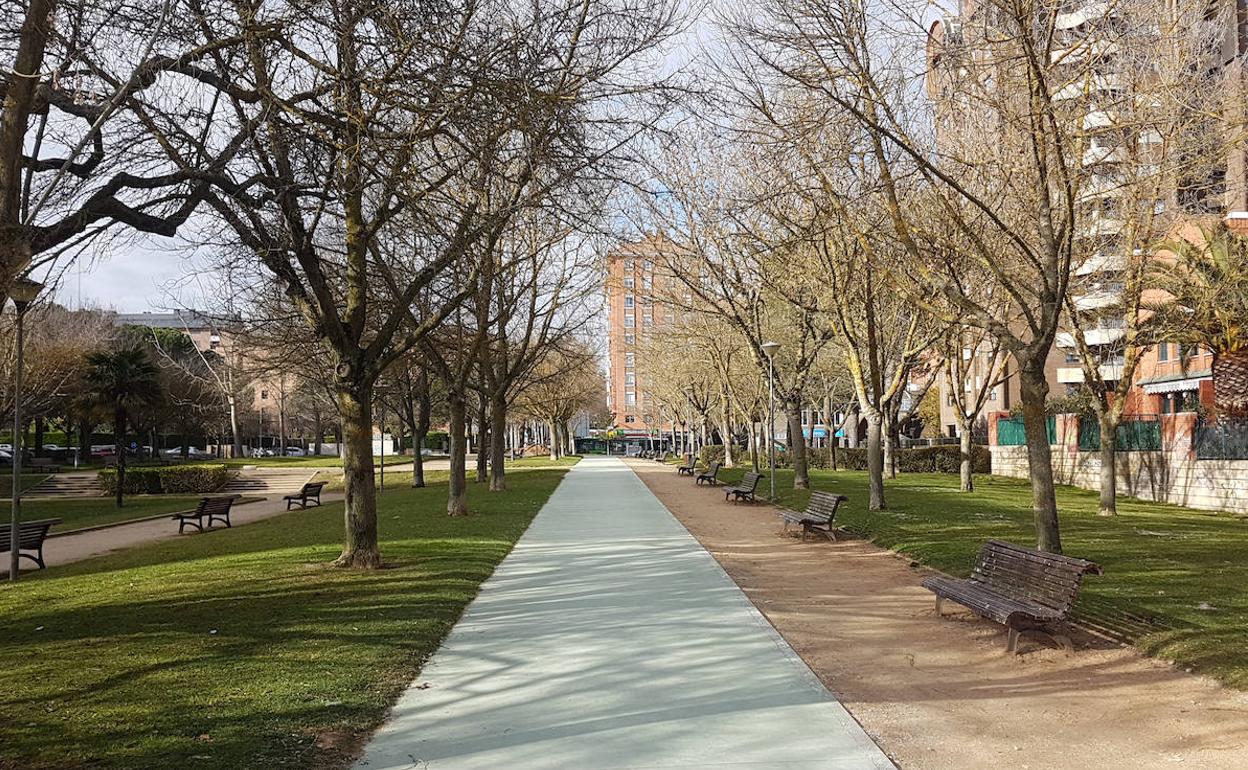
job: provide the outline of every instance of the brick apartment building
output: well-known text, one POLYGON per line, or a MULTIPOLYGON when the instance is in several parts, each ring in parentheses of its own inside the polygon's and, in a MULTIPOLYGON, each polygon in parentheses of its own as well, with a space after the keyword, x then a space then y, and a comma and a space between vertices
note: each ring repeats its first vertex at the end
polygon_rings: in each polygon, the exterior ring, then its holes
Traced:
MULTIPOLYGON (((1113 316, 1123 288, 1121 275, 1127 260, 1151 257, 1111 246, 1123 224, 1120 212, 1124 204, 1111 184, 1102 189, 1094 187, 1081 193, 1081 203, 1092 212, 1081 226, 1079 237, 1099 237, 1108 246, 1073 270, 1072 283, 1075 301, 1080 310, 1105 310, 1097 324, 1085 332, 1088 343, 1099 353, 1101 376, 1110 381, 1123 370, 1121 341, 1125 333, 1122 319, 1113 316)), ((1096 29, 1112 27, 1121 8, 1101 0, 1069 0, 1057 7, 1052 22, 1057 36, 1069 46, 1063 56, 1099 56, 1094 62, 1077 58, 1071 60, 1074 67, 1092 65, 1096 75, 1078 88, 1062 88, 1054 99, 1064 98, 1064 92, 1085 110, 1083 125, 1091 137, 1083 163, 1111 170, 1121 148, 1109 137, 1101 147, 1095 128, 1115 124, 1105 109, 1124 93, 1113 55, 1096 44, 1096 29)), ((1175 343, 1162 343, 1142 352, 1126 408, 1128 415, 1172 414, 1212 405, 1211 356, 1206 350, 1185 348, 1175 343)), ((928 93, 936 108, 938 131, 941 115, 962 107, 953 94, 960 73, 959 57, 974 57, 977 36, 984 34, 987 3, 962 0, 958 12, 934 23, 930 29, 928 93), (944 55, 956 49, 957 56, 944 55)), ((1184 197, 1173 191, 1155 205, 1171 212, 1181 212, 1176 229, 1197 219, 1223 216, 1231 226, 1248 225, 1248 153, 1239 142, 1227 155, 1225 166, 1212 169, 1206 193, 1198 197, 1184 197)), ((1208 52, 1207 66, 1211 72, 1242 56, 1248 48, 1248 0, 1210 0, 1211 19, 1221 10, 1226 23, 1220 50, 1208 52)), ((1072 395, 1081 389, 1084 377, 1072 332, 1060 332, 1045 367, 1053 396, 1072 395)), ((1001 383, 985 406, 984 415, 1010 410, 1018 403, 1019 389, 1013 361, 1007 361, 1001 383)), ((948 384, 941 378, 941 433, 952 437, 957 431, 948 384)), ((965 387, 969 392, 987 375, 985 358, 973 350, 964 353, 974 360, 965 387)))
POLYGON ((607 256, 605 288, 607 299, 608 365, 608 408, 614 416, 614 424, 629 438, 657 437, 659 431, 671 431, 671 421, 663 419, 644 379, 643 343, 656 326, 673 323, 672 309, 656 299, 670 280, 663 275, 661 265, 656 262, 654 241, 644 240, 622 246, 607 256))

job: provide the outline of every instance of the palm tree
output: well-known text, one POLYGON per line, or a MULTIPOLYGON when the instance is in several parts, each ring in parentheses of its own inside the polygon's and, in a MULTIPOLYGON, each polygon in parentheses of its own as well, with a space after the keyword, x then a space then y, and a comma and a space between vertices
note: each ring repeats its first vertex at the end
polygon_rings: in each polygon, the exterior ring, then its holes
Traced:
POLYGON ((158 370, 143 347, 134 346, 111 352, 101 352, 88 355, 85 379, 88 399, 100 409, 109 411, 113 416, 114 439, 117 447, 117 471, 116 506, 122 507, 125 476, 125 437, 131 413, 135 408, 153 405, 160 401, 162 393, 158 370))
POLYGON ((1202 230, 1198 240, 1182 239, 1166 247, 1174 256, 1173 260, 1160 260, 1155 275, 1155 285, 1170 296, 1153 306, 1166 339, 1207 347, 1213 354, 1212 374, 1216 409, 1219 415, 1248 415, 1248 238, 1232 231, 1223 224, 1202 230))

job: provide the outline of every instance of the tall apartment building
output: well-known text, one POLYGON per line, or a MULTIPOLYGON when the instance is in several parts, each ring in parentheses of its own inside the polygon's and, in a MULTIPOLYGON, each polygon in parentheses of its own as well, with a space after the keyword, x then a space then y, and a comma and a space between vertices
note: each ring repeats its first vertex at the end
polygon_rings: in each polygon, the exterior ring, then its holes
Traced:
MULTIPOLYGON (((1049 14, 1056 42, 1051 58, 1055 106, 1077 121, 1084 143, 1079 189, 1080 216, 1076 231, 1077 253, 1087 255, 1073 266, 1071 289, 1075 305, 1085 322, 1085 340, 1098 357, 1101 378, 1112 385, 1123 373, 1124 295, 1123 275, 1131 260, 1149 258, 1138 226, 1130 229, 1128 219, 1145 211, 1152 222, 1176 229, 1198 217, 1221 215, 1248 223, 1248 162, 1241 142, 1210 161, 1192 163, 1190 168, 1165 170, 1162 134, 1147 125, 1148 95, 1138 90, 1148 87, 1148 71, 1127 69, 1121 48, 1132 39, 1122 31, 1140 20, 1125 16, 1140 9, 1106 0, 1064 0, 1038 9, 1049 14), (1141 197, 1146 185, 1131 186, 1123 180, 1140 178, 1149 168, 1156 168, 1157 194, 1141 197), (1128 240, 1133 231, 1138 242, 1128 240)), ((1194 401, 1211 399, 1207 353, 1164 343, 1142 355, 1127 408, 1134 413, 1164 413, 1189 408, 1194 401)), ((962 0, 956 13, 933 24, 930 37, 928 91, 936 106, 938 123, 966 105, 957 96, 958 78, 968 76, 961 63, 978 55, 977 45, 992 22, 993 4, 984 0, 962 0)), ((1210 0, 1202 8, 1190 8, 1203 14, 1195 23, 1219 23, 1223 27, 1204 30, 1219 39, 1182 61, 1203 76, 1239 71, 1227 66, 1244 53, 1248 39, 1248 0, 1210 0)), ((1050 389, 1056 396, 1080 391, 1085 377, 1073 332, 1060 332, 1049 360, 1050 389)), ((1017 400, 1008 380, 984 411, 1009 410, 1017 400)), ((954 424, 946 383, 942 383, 942 427, 948 431, 954 424)), ((1156 0, 1157 13, 1174 12, 1168 0, 1156 0)))
POLYGON ((653 241, 644 240, 624 245, 607 256, 606 276, 608 350, 608 408, 614 414, 615 425, 628 437, 638 438, 656 435, 658 431, 670 430, 670 421, 664 422, 644 379, 643 343, 656 324, 670 323, 670 311, 655 299, 665 280, 655 257, 653 241))

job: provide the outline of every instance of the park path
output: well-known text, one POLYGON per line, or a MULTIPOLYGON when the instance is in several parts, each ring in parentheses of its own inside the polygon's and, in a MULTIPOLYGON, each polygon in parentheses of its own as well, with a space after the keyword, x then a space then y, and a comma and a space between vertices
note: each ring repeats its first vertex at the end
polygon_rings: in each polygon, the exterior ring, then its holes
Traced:
MULTIPOLYGON (((185 534, 178 534, 178 525, 165 514, 160 517, 89 530, 48 539, 44 545, 44 560, 48 567, 63 565, 130 548, 181 537, 192 537, 200 534, 192 527, 187 527, 185 534)), ((231 508, 230 514, 232 527, 238 527, 286 513, 286 504, 278 494, 231 508)), ((321 498, 325 505, 342 499, 342 493, 325 493, 321 498)), ((5 554, 0 567, 0 576, 8 577, 8 555, 5 554)), ((112 506, 111 498, 99 498, 101 506, 112 506)), ((24 572, 33 565, 27 560, 23 560, 24 572)))
POLYGON ((865 769, 894 767, 715 562, 621 460, 610 458, 585 458, 569 472, 512 553, 498 569, 370 743, 357 767, 363 770, 506 768, 566 768, 584 770, 647 768, 865 769))

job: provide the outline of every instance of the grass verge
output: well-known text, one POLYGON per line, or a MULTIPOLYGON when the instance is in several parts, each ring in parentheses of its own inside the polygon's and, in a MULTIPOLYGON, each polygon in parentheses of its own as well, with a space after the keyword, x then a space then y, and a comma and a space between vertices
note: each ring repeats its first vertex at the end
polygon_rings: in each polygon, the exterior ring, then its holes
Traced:
POLYGON ((411 680, 559 482, 564 470, 534 470, 512 474, 507 494, 492 494, 480 484, 470 485, 472 516, 458 520, 445 517, 445 485, 388 490, 378 503, 383 552, 390 568, 374 572, 342 571, 326 566, 340 551, 342 504, 295 512, 239 528, 169 541, 46 571, 0 589, 0 660, 0 768, 319 768, 343 766, 352 747, 381 721, 387 708, 411 680))
MULTIPOLYGON (((1127 498, 1120 499, 1118 517, 1099 517, 1096 492, 1059 486, 1057 494, 1065 553, 1101 563, 1106 574, 1086 579, 1076 611, 1077 620, 1136 645, 1142 651, 1214 677, 1230 686, 1248 690, 1248 531, 1248 520, 1227 513, 1204 511, 1127 498)), ((1024 480, 977 476, 975 493, 959 493, 957 476, 908 473, 886 482, 887 511, 868 511, 867 476, 861 472, 811 471, 812 487, 846 494, 851 500, 838 514, 839 525, 952 575, 967 576, 982 542, 990 537, 1032 546, 1035 542, 1030 487, 1024 480)), ((792 489, 792 471, 777 471, 779 504, 801 510, 810 492, 792 489)), ((721 470, 720 478, 731 482, 741 478, 742 468, 721 470)), ((760 495, 767 495, 768 478, 760 482, 760 495)))
POLYGON ((22 519, 27 520, 54 518, 62 518, 62 523, 53 529, 53 533, 122 521, 195 508, 202 496, 164 495, 133 495, 126 498, 124 506, 120 509, 116 507, 112 498, 96 497, 72 498, 39 498, 22 500, 22 519))

